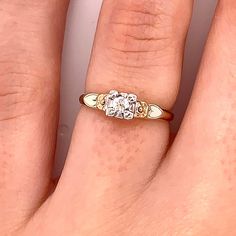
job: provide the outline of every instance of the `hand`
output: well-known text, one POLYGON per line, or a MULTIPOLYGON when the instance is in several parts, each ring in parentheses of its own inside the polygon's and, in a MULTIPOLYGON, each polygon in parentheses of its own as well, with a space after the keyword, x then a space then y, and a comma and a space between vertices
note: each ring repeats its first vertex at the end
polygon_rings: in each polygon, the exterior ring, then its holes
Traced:
MULTIPOLYGON (((54 186, 51 175, 55 146, 58 116, 60 65, 64 29, 68 0, 0 0, 0 202, 0 235, 59 236, 113 236, 117 235, 152 236, 193 235, 200 236, 215 235, 230 236, 236 235, 235 223, 236 213, 236 85, 236 0, 221 0, 218 5, 192 97, 181 128, 173 144, 169 146, 169 126, 167 121, 148 121, 138 120, 127 122, 105 117, 103 113, 83 107, 78 115, 65 167, 58 183, 54 186)), ((193 0, 104 0, 87 79, 86 92, 105 92, 115 88, 121 91, 132 91, 144 100, 157 103, 166 109, 171 109, 178 93, 186 35, 190 21, 193 0)))

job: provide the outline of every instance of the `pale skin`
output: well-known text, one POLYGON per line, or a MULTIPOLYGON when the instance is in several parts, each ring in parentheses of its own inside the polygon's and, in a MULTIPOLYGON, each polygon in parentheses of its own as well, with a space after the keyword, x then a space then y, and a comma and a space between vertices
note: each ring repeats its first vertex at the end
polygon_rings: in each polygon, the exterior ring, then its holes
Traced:
MULTIPOLYGON (((66 164, 58 183, 54 184, 51 178, 58 119, 60 63, 66 14, 69 0, 0 0, 0 235, 29 236, 36 235, 104 236, 118 235, 151 236, 194 235, 198 236, 227 235, 236 235, 236 108, 236 0, 221 0, 218 4, 190 103, 181 127, 172 146, 169 141, 169 124, 165 121, 125 121, 110 119, 100 112, 83 107, 79 113, 75 126, 66 164)), ((192 12, 193 0, 104 0, 87 77, 86 92, 106 92, 113 89, 135 93, 144 100, 157 103, 166 109, 171 109, 176 101, 180 81, 185 40, 192 12)))

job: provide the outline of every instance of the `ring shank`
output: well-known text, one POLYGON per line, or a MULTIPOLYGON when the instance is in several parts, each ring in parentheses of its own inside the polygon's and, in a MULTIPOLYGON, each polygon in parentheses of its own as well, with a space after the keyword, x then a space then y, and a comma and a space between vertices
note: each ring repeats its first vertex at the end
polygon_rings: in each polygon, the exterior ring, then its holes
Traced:
POLYGON ((84 96, 85 98, 86 94, 82 94, 79 98, 79 100, 80 104, 85 105, 86 105, 84 101, 84 96))
POLYGON ((163 110, 163 112, 160 118, 159 119, 167 120, 168 121, 172 121, 174 117, 174 114, 166 110, 163 110))

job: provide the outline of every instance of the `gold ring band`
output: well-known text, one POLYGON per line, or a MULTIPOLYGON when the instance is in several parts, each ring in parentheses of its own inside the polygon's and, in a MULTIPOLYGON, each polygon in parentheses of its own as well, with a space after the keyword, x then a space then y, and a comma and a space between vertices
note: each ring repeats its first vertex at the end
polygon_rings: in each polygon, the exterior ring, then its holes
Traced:
POLYGON ((160 119, 169 121, 173 120, 174 115, 170 112, 161 108, 161 107, 155 104, 149 104, 146 102, 139 100, 135 94, 131 94, 127 93, 119 92, 115 90, 111 90, 110 92, 105 94, 89 93, 81 95, 79 100, 81 104, 85 105, 90 108, 99 109, 97 110, 105 111, 105 114, 110 117, 115 117, 121 119, 130 120, 134 118, 153 119, 151 120, 160 119))

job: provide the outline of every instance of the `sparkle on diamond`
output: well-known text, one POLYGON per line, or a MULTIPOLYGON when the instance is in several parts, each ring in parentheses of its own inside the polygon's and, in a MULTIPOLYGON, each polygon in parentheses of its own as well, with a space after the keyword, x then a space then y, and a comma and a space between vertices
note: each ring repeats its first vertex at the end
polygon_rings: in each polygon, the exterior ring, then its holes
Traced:
POLYGON ((133 119, 134 117, 134 113, 137 100, 137 98, 135 94, 120 93, 116 91, 109 91, 111 92, 107 95, 106 100, 105 109, 107 117, 108 116, 116 117, 122 119, 133 119))

